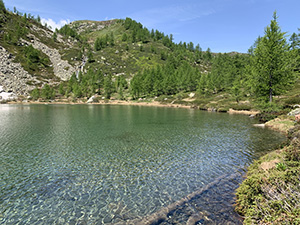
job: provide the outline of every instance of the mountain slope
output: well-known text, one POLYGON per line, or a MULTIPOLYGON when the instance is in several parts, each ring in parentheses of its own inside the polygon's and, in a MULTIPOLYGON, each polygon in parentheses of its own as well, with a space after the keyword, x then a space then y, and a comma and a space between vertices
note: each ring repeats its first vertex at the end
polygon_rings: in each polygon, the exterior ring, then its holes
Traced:
POLYGON ((1 12, 0 21, 1 30, 0 37, 1 54, 0 55, 0 84, 5 91, 12 91, 19 95, 29 95, 30 91, 37 86, 41 86, 46 83, 54 84, 61 80, 68 80, 76 69, 66 61, 62 60, 59 51, 63 49, 72 47, 73 43, 64 41, 60 34, 55 41, 53 38, 53 32, 47 28, 43 26, 31 16, 17 14, 7 11, 3 12, 1 12))

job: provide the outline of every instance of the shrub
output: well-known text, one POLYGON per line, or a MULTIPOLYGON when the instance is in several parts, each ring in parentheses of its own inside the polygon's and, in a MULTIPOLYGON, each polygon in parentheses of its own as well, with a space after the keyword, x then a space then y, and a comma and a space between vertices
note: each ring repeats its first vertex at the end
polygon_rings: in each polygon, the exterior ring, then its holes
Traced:
POLYGON ((300 96, 296 96, 289 98, 285 100, 284 101, 285 104, 291 105, 300 104, 300 96))
POLYGON ((32 90, 31 95, 31 96, 33 100, 37 100, 40 96, 40 92, 38 88, 36 88, 32 90))
POLYGON ((298 138, 294 139, 291 143, 291 145, 285 148, 285 159, 289 161, 300 161, 300 142, 298 138))
POLYGON ((235 105, 231 105, 230 107, 235 110, 245 110, 250 111, 252 109, 251 105, 245 104, 237 104, 235 105))

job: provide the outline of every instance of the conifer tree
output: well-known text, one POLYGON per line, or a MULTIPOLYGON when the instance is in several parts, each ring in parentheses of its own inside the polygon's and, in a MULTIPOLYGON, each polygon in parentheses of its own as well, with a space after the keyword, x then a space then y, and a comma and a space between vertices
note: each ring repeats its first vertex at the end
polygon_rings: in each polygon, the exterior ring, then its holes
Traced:
POLYGON ((293 33, 290 38, 289 41, 291 42, 290 46, 292 50, 297 49, 299 49, 300 47, 300 34, 293 33))
POLYGON ((253 63, 253 75, 252 80, 254 87, 255 94, 259 97, 269 101, 271 103, 274 95, 283 93, 288 87, 290 87, 294 80, 294 71, 291 52, 289 52, 289 45, 286 40, 285 35, 286 33, 281 31, 277 21, 277 16, 275 10, 273 17, 269 26, 265 30, 265 35, 259 40, 255 49, 254 48, 253 63))
POLYGON ((112 78, 110 74, 104 78, 104 89, 105 97, 108 99, 110 99, 111 95, 113 92, 113 87, 112 78))
POLYGON ((6 12, 6 10, 3 0, 0 0, 0 12, 6 12))

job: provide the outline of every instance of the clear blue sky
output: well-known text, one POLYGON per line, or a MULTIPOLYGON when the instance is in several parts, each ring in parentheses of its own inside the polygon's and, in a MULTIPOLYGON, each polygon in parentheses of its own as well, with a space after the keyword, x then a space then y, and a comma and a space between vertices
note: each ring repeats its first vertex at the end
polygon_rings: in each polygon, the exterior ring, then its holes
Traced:
POLYGON ((278 20, 281 29, 290 35, 294 32, 299 33, 297 28, 300 28, 300 0, 153 0, 149 1, 133 0, 87 0, 83 1, 59 0, 4 0, 6 7, 12 10, 14 6, 21 12, 26 12, 36 16, 39 15, 53 27, 77 20, 95 20, 100 21, 110 19, 124 19, 128 17, 132 18, 141 23, 149 29, 156 29, 167 34, 173 34, 175 42, 181 41, 199 43, 203 50, 211 48, 212 52, 229 52, 234 51, 243 52, 247 52, 248 48, 252 45, 258 36, 264 34, 264 28, 269 25, 274 11, 277 10, 278 20))

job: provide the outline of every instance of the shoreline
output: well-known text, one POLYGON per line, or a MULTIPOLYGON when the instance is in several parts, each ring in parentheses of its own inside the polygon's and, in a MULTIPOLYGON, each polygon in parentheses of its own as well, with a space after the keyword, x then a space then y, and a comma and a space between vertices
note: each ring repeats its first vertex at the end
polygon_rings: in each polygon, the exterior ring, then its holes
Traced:
POLYGON ((20 101, 8 102, 4 104, 15 105, 31 105, 35 104, 46 105, 56 105, 54 104, 63 105, 124 105, 143 106, 149 106, 160 107, 179 108, 193 108, 192 106, 179 104, 169 104, 171 103, 165 104, 161 103, 157 101, 147 102, 139 102, 120 100, 113 100, 105 101, 101 100, 103 101, 89 103, 81 101, 77 102, 65 101, 52 101, 46 102, 36 101, 32 101, 24 102, 20 101))
MULTIPOLYGON (((75 102, 69 101, 57 101, 52 101, 45 102, 37 101, 13 101, 5 103, 3 104, 16 105, 32 105, 36 104, 43 105, 56 105, 54 104, 61 105, 116 105, 137 106, 159 107, 174 108, 196 109, 203 111, 212 112, 219 112, 212 108, 204 109, 200 108, 196 105, 188 105, 172 103, 164 103, 157 101, 141 102, 143 101, 110 100, 101 100, 97 102, 87 103, 88 102, 79 101, 75 102)), ((237 114, 249 116, 255 116, 260 113, 260 111, 254 110, 235 110, 230 108, 228 111, 220 111, 219 113, 237 114)))
POLYGON ((300 212, 292 209, 300 207, 300 192, 299 185, 300 181, 298 176, 292 171, 299 171, 300 167, 300 135, 300 126, 296 124, 294 120, 285 116, 280 116, 263 124, 265 127, 286 136, 288 140, 278 147, 271 150, 251 163, 248 167, 243 181, 236 191, 236 204, 235 209, 244 219, 243 224, 281 224, 288 221, 290 225, 300 220, 300 212), (265 217, 266 213, 269 217, 265 217), (277 209, 280 205, 280 210, 277 209))

